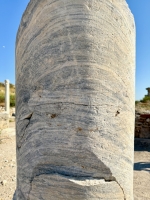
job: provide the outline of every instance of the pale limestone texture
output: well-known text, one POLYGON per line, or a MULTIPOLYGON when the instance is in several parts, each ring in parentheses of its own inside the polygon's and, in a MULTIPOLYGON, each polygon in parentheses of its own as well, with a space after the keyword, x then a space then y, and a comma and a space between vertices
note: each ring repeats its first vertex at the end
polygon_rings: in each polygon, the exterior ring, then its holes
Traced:
POLYGON ((16 46, 16 83, 17 109, 16 113, 17 129, 17 189, 14 199, 21 200, 62 200, 60 199, 69 200, 133 200, 133 149, 134 127, 134 94, 135 52, 135 32, 133 16, 124 0, 37 0, 31 0, 22 18, 17 37, 16 46))

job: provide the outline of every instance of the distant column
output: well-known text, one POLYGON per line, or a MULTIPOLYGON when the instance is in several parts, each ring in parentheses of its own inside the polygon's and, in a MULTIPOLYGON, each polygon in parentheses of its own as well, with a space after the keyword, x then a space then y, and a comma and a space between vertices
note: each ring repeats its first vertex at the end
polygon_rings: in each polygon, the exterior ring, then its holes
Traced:
POLYGON ((150 98, 150 88, 146 88, 146 89, 148 92, 147 96, 149 96, 150 98))
POLYGON ((5 110, 9 115, 10 109, 10 85, 9 80, 5 80, 5 110))

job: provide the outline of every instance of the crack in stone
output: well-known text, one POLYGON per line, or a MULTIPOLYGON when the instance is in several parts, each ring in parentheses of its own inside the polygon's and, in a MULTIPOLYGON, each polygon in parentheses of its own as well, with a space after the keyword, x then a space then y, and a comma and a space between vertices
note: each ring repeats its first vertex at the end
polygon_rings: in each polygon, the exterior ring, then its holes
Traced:
POLYGON ((126 200, 126 198, 125 193, 123 189, 119 183, 116 179, 116 178, 112 176, 114 179, 114 180, 118 185, 121 189, 123 193, 124 197, 124 200, 126 200))
MULTIPOLYGON (((116 178, 112 176, 110 179, 103 178, 97 177, 77 177, 62 175, 64 174, 53 173, 54 176, 54 174, 57 175, 64 177, 68 177, 66 178, 70 177, 73 181, 73 179, 78 181, 87 180, 104 180, 106 182, 116 182, 121 189, 123 193, 124 197, 124 200, 126 200, 125 194, 123 189, 116 179, 116 178)), ((47 173, 43 174, 45 173, 37 175, 35 177, 34 176, 30 182, 30 189, 29 191, 27 200, 30 200, 29 196, 32 190, 32 184, 35 178, 40 176, 43 175, 47 175, 47 173)))
POLYGON ((28 122, 25 126, 23 135, 21 137, 19 141, 21 142, 19 142, 20 144, 21 145, 17 145, 18 149, 18 151, 21 147, 23 143, 22 141, 25 135, 26 131, 26 130, 28 127, 30 123, 31 119, 33 115, 33 112, 31 113, 27 116, 22 119, 21 121, 26 120, 28 120, 28 122))
MULTIPOLYGON (((30 181, 30 189, 28 195, 27 200, 30 200, 30 197, 29 197, 32 190, 32 184, 35 178, 40 176, 43 175, 58 175, 65 178, 69 178, 76 181, 91 180, 97 180, 101 181, 99 180, 104 180, 106 182, 115 182, 121 187, 117 181, 116 180, 113 176, 109 179, 107 179, 103 177, 94 177, 86 176, 88 177, 84 176, 77 177, 75 176, 65 175, 62 173, 63 174, 57 173, 51 173, 53 174, 47 173, 41 173, 43 174, 35 175, 30 181)), ((122 190, 123 192, 123 189, 121 188, 122 190)), ((126 200, 125 198, 124 200, 126 200)))
POLYGON ((30 183, 30 189, 29 191, 27 200, 30 200, 30 197, 29 196, 32 190, 32 184, 35 178, 40 176, 43 175, 58 175, 68 179, 69 178, 75 181, 91 180, 104 180, 106 182, 116 182, 122 191, 123 192, 124 200, 126 200, 125 192, 124 191, 122 187, 119 183, 113 175, 112 177, 112 173, 111 170, 105 165, 107 169, 109 169, 109 170, 111 174, 111 176, 107 177, 99 177, 85 176, 81 176, 77 177, 77 176, 72 174, 72 175, 67 174, 69 175, 67 175, 63 173, 54 172, 50 173, 50 172, 45 173, 44 171, 44 173, 36 174, 31 178, 30 183))
POLYGON ((71 105, 84 106, 88 106, 92 107, 99 106, 113 106, 115 105, 105 104, 99 105, 95 104, 97 105, 91 104, 90 103, 88 104, 77 103, 71 102, 60 102, 54 103, 55 102, 51 103, 44 103, 36 104, 35 106, 51 105, 60 105, 58 104, 67 105, 71 105))
MULTIPOLYGON (((32 184, 35 178, 41 175, 49 175, 56 174, 60 176, 67 177, 67 178, 70 177, 72 179, 78 180, 78 181, 86 179, 95 180, 104 180, 106 182, 112 182, 112 181, 116 182, 121 189, 123 193, 124 197, 124 200, 126 200, 126 198, 125 193, 123 189, 119 183, 113 175, 112 177, 112 173, 110 169, 111 168, 109 168, 103 163, 105 166, 110 172, 111 176, 107 177, 96 177, 86 176, 82 176, 78 177, 73 175, 68 175, 61 173, 56 172, 54 173, 49 173, 51 172, 45 173, 35 174, 32 178, 31 176, 30 183, 30 187, 28 195, 27 200, 30 200, 30 197, 29 196, 32 190, 32 184)), ((25 135, 25 132, 29 125, 32 117, 33 116, 33 112, 23 118, 22 120, 28 120, 28 122, 25 127, 23 136, 21 137, 21 141, 25 135)), ((70 104, 86 106, 95 106, 93 105, 79 104, 64 102, 66 103, 62 102, 61 101, 62 106, 64 104, 70 104)), ((22 147, 23 142, 20 143, 22 143, 18 149, 22 147)), ((51 103, 54 104, 61 104, 59 103, 51 103)), ((43 105, 45 104, 41 104, 39 105, 43 105)), ((50 104, 49 102, 48 104, 50 104)), ((112 106, 111 104, 110 106, 112 106)))
POLYGON ((28 119, 29 121, 27 125, 26 126, 25 130, 26 130, 30 123, 33 113, 33 111, 30 115, 23 119, 28 119))

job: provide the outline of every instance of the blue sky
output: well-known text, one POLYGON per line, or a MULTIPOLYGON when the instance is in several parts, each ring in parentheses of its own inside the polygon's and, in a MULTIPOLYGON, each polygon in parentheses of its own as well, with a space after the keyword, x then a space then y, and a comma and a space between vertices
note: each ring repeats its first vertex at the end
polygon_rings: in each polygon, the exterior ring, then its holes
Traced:
MULTIPOLYGON (((0 13, 0 28, 1 26, 0 37, 0 82, 4 82, 5 79, 9 79, 11 83, 15 83, 15 45, 16 35, 23 11, 24 11, 29 1, 30 0, 1 0, 0 3, 1 12, 0 13)), ((136 100, 141 100, 146 93, 145 87, 150 87, 150 0, 126 0, 135 18, 136 28, 136 85, 136 100)))
POLYGON ((136 98, 137 100, 142 99, 145 94, 147 93, 145 89, 146 87, 150 87, 150 0, 127 0, 127 2, 134 16, 136 25, 136 98))
POLYGON ((0 31, 1 29, 0 34, 0 82, 4 82, 5 79, 9 79, 11 83, 15 84, 15 45, 16 35, 21 18, 24 11, 29 1, 30 0, 0 0, 0 31))

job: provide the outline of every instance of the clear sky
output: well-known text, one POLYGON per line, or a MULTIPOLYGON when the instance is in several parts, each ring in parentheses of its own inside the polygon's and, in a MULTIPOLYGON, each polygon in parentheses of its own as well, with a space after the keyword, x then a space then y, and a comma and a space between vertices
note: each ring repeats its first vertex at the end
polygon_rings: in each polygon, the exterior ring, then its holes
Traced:
POLYGON ((9 79, 11 83, 15 84, 15 45, 16 35, 21 18, 24 11, 29 1, 30 0, 0 0, 0 47, 0 82, 4 82, 5 79, 9 79))
POLYGON ((136 29, 136 99, 138 100, 142 99, 147 92, 145 89, 146 87, 150 87, 150 0, 127 0, 127 2, 133 14, 135 19, 136 29))
MULTIPOLYGON (((0 15, 0 30, 1 28, 0 35, 0 82, 4 82, 5 79, 9 79, 11 83, 15 83, 15 45, 16 35, 23 11, 24 11, 29 1, 30 0, 0 0, 0 6, 1 10, 0 15)), ((150 0, 126 0, 135 18, 136 28, 136 85, 136 100, 142 99, 146 93, 145 87, 150 87, 150 0)))

